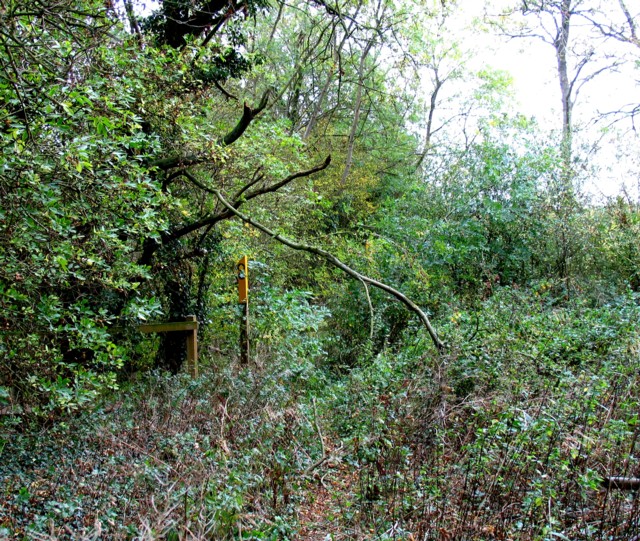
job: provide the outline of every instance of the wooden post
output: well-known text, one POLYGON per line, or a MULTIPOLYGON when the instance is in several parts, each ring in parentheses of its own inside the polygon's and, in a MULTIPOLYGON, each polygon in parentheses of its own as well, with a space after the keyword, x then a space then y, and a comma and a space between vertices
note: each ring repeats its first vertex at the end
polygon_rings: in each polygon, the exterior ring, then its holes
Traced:
POLYGON ((237 265, 238 275, 237 273, 238 285, 239 303, 243 306, 240 321, 240 363, 244 365, 248 364, 250 355, 249 332, 249 302, 248 293, 249 289, 248 274, 248 259, 246 255, 238 261, 237 265))
POLYGON ((198 350, 197 337, 198 323, 195 315, 190 315, 186 317, 187 321, 195 322, 195 327, 188 333, 186 338, 187 354, 187 364, 189 372, 192 378, 198 378, 198 350))
POLYGON ((240 326, 240 362, 244 365, 248 364, 250 356, 249 333, 249 305, 247 300, 243 304, 240 326))

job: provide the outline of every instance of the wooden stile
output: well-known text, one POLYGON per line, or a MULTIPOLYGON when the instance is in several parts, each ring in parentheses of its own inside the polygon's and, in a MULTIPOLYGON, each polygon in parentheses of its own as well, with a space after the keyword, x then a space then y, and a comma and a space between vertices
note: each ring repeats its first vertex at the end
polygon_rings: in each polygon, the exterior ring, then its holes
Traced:
POLYGON ((152 333, 182 331, 188 331, 186 337, 187 363, 188 371, 192 378, 198 378, 198 351, 197 338, 198 322, 195 315, 189 315, 184 322, 174 322, 151 324, 147 324, 138 326, 138 330, 143 333, 152 333))

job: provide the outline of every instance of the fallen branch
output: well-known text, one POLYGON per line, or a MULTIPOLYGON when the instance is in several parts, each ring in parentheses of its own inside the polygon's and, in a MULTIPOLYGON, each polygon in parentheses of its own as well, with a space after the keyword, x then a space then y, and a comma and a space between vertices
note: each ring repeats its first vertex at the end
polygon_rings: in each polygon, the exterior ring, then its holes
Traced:
POLYGON ((439 338, 431 324, 426 314, 415 303, 402 293, 391 286, 362 274, 353 269, 332 254, 320 248, 296 242, 289 239, 272 231, 264 225, 250 218, 239 211, 227 201, 222 195, 218 189, 211 190, 216 196, 227 210, 249 224, 281 243, 295 250, 308 252, 314 254, 323 258, 333 265, 339 268, 352 277, 362 282, 378 288, 390 294, 402 303, 419 318, 427 331, 438 351, 444 350, 444 344, 439 338))

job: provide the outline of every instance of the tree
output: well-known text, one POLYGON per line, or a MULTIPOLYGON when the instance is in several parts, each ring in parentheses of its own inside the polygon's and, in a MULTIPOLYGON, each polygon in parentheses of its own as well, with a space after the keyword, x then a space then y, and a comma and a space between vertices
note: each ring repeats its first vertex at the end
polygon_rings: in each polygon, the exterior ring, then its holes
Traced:
POLYGON ((106 330, 119 314, 124 318, 151 317, 157 310, 157 302, 140 290, 141 281, 149 277, 149 270, 136 264, 134 239, 156 235, 162 228, 161 210, 168 200, 156 187, 143 160, 159 149, 157 138, 144 132, 132 104, 140 99, 140 84, 132 76, 137 53, 130 55, 123 49, 122 36, 112 37, 116 25, 101 2, 35 2, 27 8, 22 2, 4 2, 0 57, 3 126, 0 135, 2 170, 0 189, 3 210, 0 231, 2 269, 0 275, 3 362, 0 366, 0 380, 19 394, 42 393, 53 407, 73 408, 91 399, 102 387, 115 385, 114 370, 123 366, 125 351, 106 330))
MULTIPOLYGON (((606 39, 616 42, 624 48, 630 51, 630 58, 626 59, 627 63, 638 65, 638 52, 640 48, 640 39, 638 35, 637 22, 640 13, 629 8, 629 3, 625 0, 618 0, 618 6, 605 15, 599 12, 594 13, 589 15, 588 20, 606 39)), ((640 105, 636 103, 627 103, 616 109, 606 111, 602 116, 608 119, 613 117, 613 122, 623 119, 630 119, 633 130, 636 131, 635 124, 636 117, 640 111, 640 105)), ((625 61, 626 50, 618 55, 625 61)))
POLYGON ((424 107, 427 120, 422 121, 424 132, 423 149, 419 152, 416 168, 421 168, 433 148, 435 135, 449 125, 457 115, 442 119, 438 122, 438 116, 442 116, 446 105, 443 95, 445 87, 464 76, 466 59, 471 55, 463 50, 450 31, 449 24, 455 12, 447 6, 443 6, 442 11, 436 16, 419 11, 406 23, 410 26, 406 33, 406 57, 416 71, 421 82, 428 77, 431 83, 430 91, 424 107))
POLYGON ((514 37, 539 39, 553 48, 556 61, 556 73, 559 85, 562 111, 561 121, 562 133, 563 165, 565 169, 565 181, 571 185, 574 175, 574 108, 582 88, 597 76, 614 68, 618 62, 614 60, 598 57, 598 37, 592 33, 582 34, 577 40, 574 35, 578 28, 579 21, 585 21, 598 7, 588 0, 557 0, 551 1, 523 0, 521 4, 521 12, 524 17, 517 31, 503 29, 508 36, 514 37), (534 18, 535 24, 528 27, 524 21, 527 17, 534 18))
MULTIPOLYGON (((283 131, 281 117, 265 118, 270 103, 278 103, 278 88, 247 88, 244 82, 235 83, 259 58, 246 52, 246 18, 264 16, 264 2, 203 2, 196 5, 164 1, 155 15, 138 23, 134 9, 126 11, 132 33, 125 32, 111 5, 91 0, 63 0, 52 7, 42 1, 25 10, 21 2, 6 2, 0 56, 2 70, 3 122, 2 230, 2 326, 8 340, 1 345, 8 362, 1 368, 3 382, 25 397, 34 389, 54 407, 73 408, 90 399, 105 385, 115 385, 116 372, 126 364, 135 364, 124 329, 127 323, 159 316, 177 318, 203 305, 210 254, 220 242, 216 227, 241 211, 276 216, 284 211, 269 196, 292 188, 296 182, 324 171, 331 163, 326 154, 321 160, 304 150, 299 136, 283 131)), ((182 362, 170 337, 165 338, 159 365, 176 372, 182 362)))
MULTIPOLYGON (((555 267, 563 278, 568 278, 570 261, 579 248, 572 240, 570 218, 579 206, 576 185, 578 174, 576 164, 580 158, 576 155, 574 109, 582 89, 595 78, 616 68, 620 62, 619 58, 609 56, 602 46, 604 41, 601 34, 594 31, 593 25, 579 24, 586 22, 601 9, 597 0, 557 0, 551 1, 523 0, 520 4, 521 17, 516 29, 501 27, 505 34, 514 38, 539 39, 553 48, 556 61, 556 73, 560 91, 561 115, 561 135, 560 144, 563 173, 552 186, 556 196, 557 228, 554 237, 560 240, 557 250, 557 261, 555 267), (526 23, 527 17, 535 21, 533 25, 526 23)), ((511 17, 516 17, 517 9, 510 12, 511 17)))

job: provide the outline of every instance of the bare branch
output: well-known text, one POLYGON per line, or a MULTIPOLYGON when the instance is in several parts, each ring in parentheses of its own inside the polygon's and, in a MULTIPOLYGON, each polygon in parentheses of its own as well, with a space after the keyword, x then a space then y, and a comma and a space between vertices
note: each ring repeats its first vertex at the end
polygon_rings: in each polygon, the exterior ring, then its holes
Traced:
POLYGON ((618 1, 627 21, 630 31, 630 36, 629 41, 640 48, 640 40, 638 40, 635 22, 623 0, 618 1))
POLYGON ((259 166, 254 173, 252 180, 241 188, 233 197, 233 200, 238 200, 242 195, 246 191, 253 186, 259 182, 264 179, 264 174, 261 173, 263 167, 259 166))
POLYGON ((577 99, 579 93, 583 86, 605 72, 613 70, 621 65, 621 62, 615 61, 611 63, 596 70, 589 74, 584 76, 582 80, 575 86, 575 99, 577 99))
POLYGON ((264 110, 268 103, 268 99, 270 94, 270 90, 267 90, 263 95, 257 108, 251 109, 245 102, 242 116, 234 128, 226 135, 222 138, 221 142, 224 146, 228 146, 240 138, 255 117, 264 110))
POLYGON ((374 310, 369 291, 369 286, 364 280, 360 279, 364 289, 369 309, 370 319, 369 340, 373 340, 374 334, 374 310))
MULTIPOLYGON (((242 136, 250 124, 267 106, 270 93, 268 89, 263 95, 259 104, 255 109, 250 108, 245 102, 242 116, 234 128, 226 135, 219 139, 220 146, 229 146, 242 136)), ((196 155, 190 155, 188 156, 174 156, 167 158, 162 158, 154 160, 149 163, 149 167, 156 167, 162 170, 166 170, 178 167, 186 167, 200 164, 212 161, 211 157, 200 156, 196 155)))
POLYGON ((623 28, 619 29, 614 27, 613 23, 604 23, 587 14, 581 14, 582 17, 590 23, 606 38, 612 38, 623 43, 628 43, 640 48, 640 40, 637 34, 637 29, 634 18, 629 11, 623 0, 619 0, 619 4, 622 11, 628 27, 628 35, 623 28))
MULTIPOLYGON (((290 175, 281 181, 261 189, 252 192, 243 197, 241 196, 245 190, 241 189, 233 203, 233 207, 237 208, 247 201, 264 194, 274 192, 294 180, 298 178, 309 176, 328 167, 332 158, 328 156, 323 163, 308 170, 298 172, 290 175)), ((230 218, 232 214, 228 209, 224 211, 208 216, 174 231, 166 235, 162 240, 164 245, 202 228, 207 227, 226 219, 230 218)), ((218 191, 207 186, 185 169, 179 173, 186 178, 190 182, 202 190, 213 195, 218 196, 218 191)), ((260 178, 252 180, 249 185, 256 184, 260 178)))
POLYGON ((245 196, 245 201, 270 192, 274 192, 294 180, 298 178, 306 177, 327 168, 331 162, 331 156, 329 155, 322 164, 320 164, 308 170, 295 173, 276 183, 254 191, 245 196))

